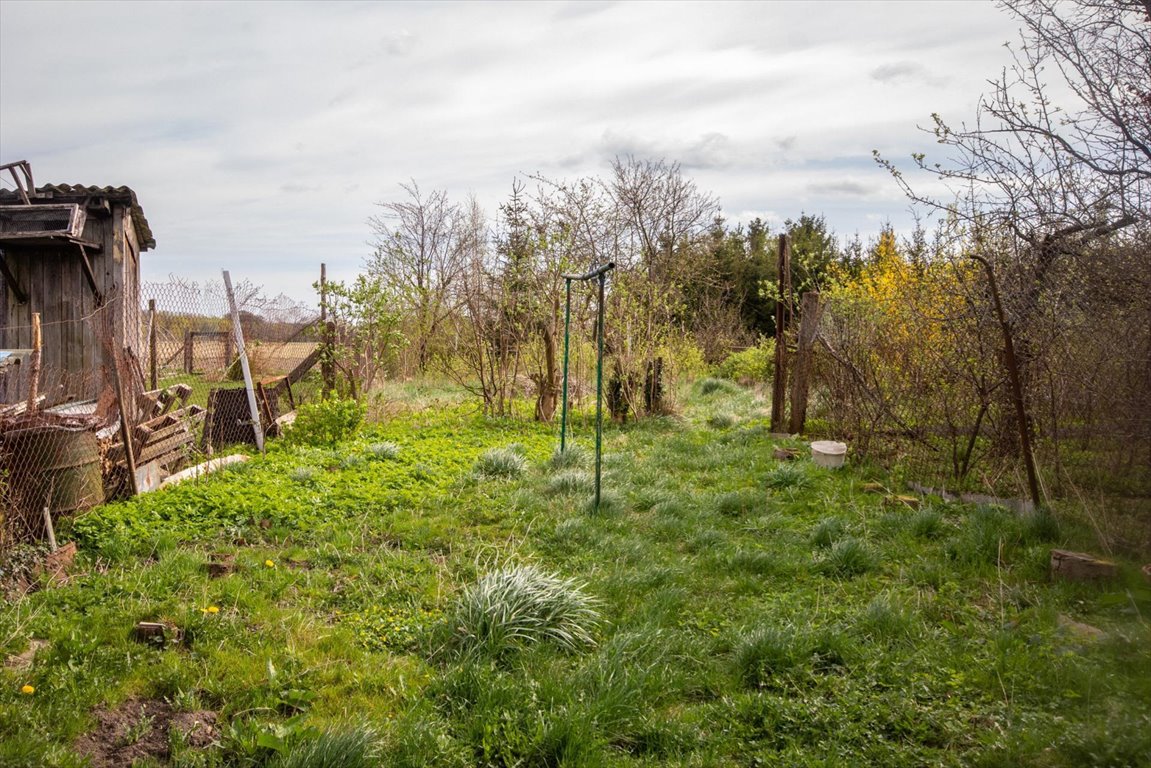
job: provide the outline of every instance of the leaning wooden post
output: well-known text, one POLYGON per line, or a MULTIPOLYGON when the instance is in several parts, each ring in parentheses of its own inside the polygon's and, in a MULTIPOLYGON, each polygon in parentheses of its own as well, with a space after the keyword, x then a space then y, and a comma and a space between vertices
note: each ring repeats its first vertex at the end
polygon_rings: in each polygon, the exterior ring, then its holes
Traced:
POLYGON ((36 411, 37 405, 42 356, 42 341, 41 316, 39 312, 34 312, 32 316, 32 349, 30 361, 29 384, 29 389, 27 405, 27 412, 31 413, 36 411))
POLYGON ((790 248, 787 234, 781 234, 779 238, 777 291, 775 313, 775 358, 774 363, 771 420, 770 428, 772 432, 782 432, 785 418, 787 374, 787 347, 786 334, 789 318, 788 303, 790 299, 791 282, 790 275, 790 248))
POLYGON ((264 436, 260 418, 260 414, 246 352, 241 324, 229 272, 223 269, 223 275, 233 326, 235 341, 241 365, 249 407, 251 421, 255 436, 257 447, 263 454, 264 450, 264 436))
POLYGON ((792 375, 791 386, 789 433, 799 434, 804 431, 815 340, 817 333, 821 308, 819 292, 811 291, 803 294, 801 301, 801 313, 795 362, 792 375))
POLYGON ((113 381, 116 393, 120 424, 121 437, 123 442, 130 487, 133 495, 140 495, 139 482, 137 476, 137 467, 132 433, 134 425, 130 421, 130 406, 127 401, 120 370, 121 355, 113 353, 112 358, 113 381))
POLYGON ((158 333, 156 323, 156 303, 155 299, 149 299, 149 357, 150 389, 154 390, 158 389, 158 354, 157 345, 158 333))

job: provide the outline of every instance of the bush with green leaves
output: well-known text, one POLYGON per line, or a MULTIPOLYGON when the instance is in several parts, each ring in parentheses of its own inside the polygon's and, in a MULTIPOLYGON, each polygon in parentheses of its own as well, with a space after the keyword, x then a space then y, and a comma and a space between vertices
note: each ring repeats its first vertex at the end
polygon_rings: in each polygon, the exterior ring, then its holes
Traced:
POLYGON ((463 591, 446 613, 441 626, 441 636, 445 635, 437 652, 455 658, 499 658, 530 645, 546 642, 569 652, 594 645, 594 632, 600 621, 597 601, 573 581, 543 571, 533 566, 514 566, 486 574, 463 591))
POLYGON ((757 345, 731 354, 716 367, 715 372, 716 376, 746 385, 768 381, 772 376, 775 347, 774 339, 761 338, 757 345))
POLYGON ((324 446, 330 447, 354 437, 363 421, 365 409, 359 402, 352 398, 344 398, 333 393, 329 398, 310 403, 304 403, 297 408, 295 420, 286 432, 286 440, 293 445, 324 446))

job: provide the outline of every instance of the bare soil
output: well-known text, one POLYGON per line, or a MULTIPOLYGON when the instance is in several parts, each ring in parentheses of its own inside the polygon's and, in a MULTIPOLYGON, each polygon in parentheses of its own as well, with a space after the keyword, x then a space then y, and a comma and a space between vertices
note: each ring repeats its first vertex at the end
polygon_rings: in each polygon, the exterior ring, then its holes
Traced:
POLYGON ((76 752, 89 757, 91 768, 118 768, 132 765, 135 760, 150 759, 165 761, 169 758, 172 735, 177 734, 191 748, 205 748, 217 742, 216 713, 211 711, 177 712, 163 700, 131 698, 114 708, 99 708, 93 713, 96 720, 95 729, 77 739, 74 745, 76 752))

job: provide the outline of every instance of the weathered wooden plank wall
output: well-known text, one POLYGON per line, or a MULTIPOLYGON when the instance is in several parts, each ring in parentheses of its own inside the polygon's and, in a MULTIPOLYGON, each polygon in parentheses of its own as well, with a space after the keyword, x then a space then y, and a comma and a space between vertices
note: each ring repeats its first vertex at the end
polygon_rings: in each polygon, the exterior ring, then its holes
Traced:
POLYGON ((89 253, 96 284, 107 303, 102 311, 97 312, 97 301, 84 273, 78 247, 70 244, 58 246, 5 245, 5 257, 15 279, 28 295, 28 301, 21 305, 6 285, 0 292, 0 349, 25 349, 31 344, 31 315, 40 311, 43 325, 43 366, 42 389, 52 400, 95 398, 102 387, 106 364, 103 337, 111 339, 116 348, 128 347, 139 354, 139 318, 138 248, 128 206, 113 203, 111 216, 88 216, 83 239, 102 244, 102 250, 89 253))

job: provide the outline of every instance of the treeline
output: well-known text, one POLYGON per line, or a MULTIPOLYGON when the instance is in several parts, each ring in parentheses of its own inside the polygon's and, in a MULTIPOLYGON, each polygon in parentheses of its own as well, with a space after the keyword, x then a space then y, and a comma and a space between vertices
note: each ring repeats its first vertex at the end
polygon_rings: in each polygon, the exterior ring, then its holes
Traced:
MULTIPOLYGON (((442 191, 424 191, 414 182, 402 185, 403 199, 379 204, 381 213, 372 220, 376 248, 354 282, 328 284, 326 302, 341 327, 338 366, 348 389, 368 387, 381 375, 447 374, 480 395, 486 412, 504 416, 523 387, 530 389, 537 418, 550 421, 555 411, 561 378, 565 274, 581 273, 610 262, 617 265, 608 282, 605 338, 614 414, 619 418, 662 412, 667 406, 662 379, 717 363, 732 352, 776 335, 777 235, 787 233, 791 244, 793 285, 797 292, 815 289, 859 270, 869 250, 856 238, 843 247, 822 216, 802 214, 773 232, 761 218, 737 225, 727 223, 714 196, 698 187, 675 162, 621 157, 612 162, 608 176, 561 180, 535 176, 517 179, 493 218, 473 200, 453 201, 442 191)), ((593 339, 594 297, 578 285, 571 307, 575 344, 593 339)))

